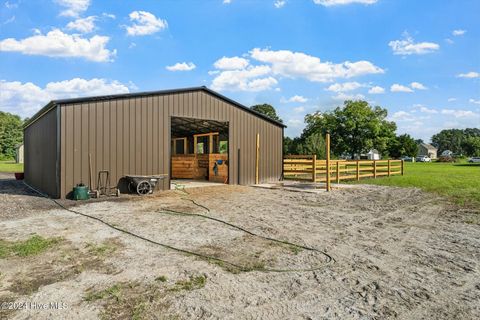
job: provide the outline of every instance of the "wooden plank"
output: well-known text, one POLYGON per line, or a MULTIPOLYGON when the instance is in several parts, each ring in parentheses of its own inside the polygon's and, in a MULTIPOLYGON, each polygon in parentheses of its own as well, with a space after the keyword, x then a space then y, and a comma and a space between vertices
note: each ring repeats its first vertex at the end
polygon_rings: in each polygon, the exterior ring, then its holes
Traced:
POLYGON ((312 170, 285 170, 284 172, 285 174, 292 173, 306 173, 311 174, 312 172, 312 170))
POLYGON ((284 159, 312 159, 313 157, 313 155, 286 155, 285 154, 284 159))

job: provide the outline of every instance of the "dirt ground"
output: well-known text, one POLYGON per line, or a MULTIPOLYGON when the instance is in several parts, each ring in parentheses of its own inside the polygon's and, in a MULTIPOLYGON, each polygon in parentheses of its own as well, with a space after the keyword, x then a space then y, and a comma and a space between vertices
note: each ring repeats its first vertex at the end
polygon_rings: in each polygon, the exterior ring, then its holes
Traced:
POLYGON ((100 218, 115 227, 130 231, 156 242, 223 260, 206 259, 175 251, 115 230, 97 221, 66 211, 48 200, 34 195, 19 183, 4 175, 0 179, 0 240, 13 242, 27 239, 33 235, 61 239, 55 245, 36 255, 0 257, 0 302, 37 303, 18 310, 0 310, 0 318, 23 319, 262 319, 480 319, 480 214, 473 209, 459 208, 436 196, 411 189, 359 185, 330 192, 313 193, 231 186, 189 189, 189 194, 177 191, 164 192, 143 198, 129 197, 121 201, 85 202, 79 205, 67 204, 74 210, 100 218), (285 240, 321 250, 335 259, 329 262, 325 254, 260 238, 223 223, 194 216, 173 213, 168 210, 209 215, 263 236, 285 240), (61 308, 39 307, 52 302, 63 303, 61 308), (209 208, 210 212, 194 204, 190 200, 209 208), (270 269, 282 269, 288 272, 269 272, 270 269), (228 262, 249 270, 241 270, 232 266, 228 262), (294 271, 312 268, 316 271, 294 271))

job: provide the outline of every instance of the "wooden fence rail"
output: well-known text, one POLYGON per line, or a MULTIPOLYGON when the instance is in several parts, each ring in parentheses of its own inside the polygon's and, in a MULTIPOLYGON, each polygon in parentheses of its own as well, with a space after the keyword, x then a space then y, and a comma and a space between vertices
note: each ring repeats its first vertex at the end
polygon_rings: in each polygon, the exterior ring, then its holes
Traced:
POLYGON ((326 182, 328 178, 337 183, 343 180, 359 180, 362 178, 375 178, 383 176, 404 175, 404 160, 329 160, 328 165, 326 160, 317 160, 315 155, 296 155, 294 156, 285 156, 283 161, 284 175, 284 179, 305 180, 316 182, 326 182))

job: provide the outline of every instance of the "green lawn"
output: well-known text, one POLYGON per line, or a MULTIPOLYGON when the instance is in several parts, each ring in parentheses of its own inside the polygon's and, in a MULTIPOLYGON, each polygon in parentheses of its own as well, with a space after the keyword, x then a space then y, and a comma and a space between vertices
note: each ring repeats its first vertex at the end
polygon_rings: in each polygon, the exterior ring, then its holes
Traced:
POLYGON ((375 179, 364 179, 355 183, 405 187, 417 187, 429 192, 433 192, 448 197, 458 204, 463 205, 480 207, 480 164, 459 163, 455 164, 449 163, 405 163, 405 175, 401 176, 383 177, 375 179))
POLYGON ((18 164, 14 162, 16 161, 0 161, 0 172, 23 172, 23 164, 18 164))

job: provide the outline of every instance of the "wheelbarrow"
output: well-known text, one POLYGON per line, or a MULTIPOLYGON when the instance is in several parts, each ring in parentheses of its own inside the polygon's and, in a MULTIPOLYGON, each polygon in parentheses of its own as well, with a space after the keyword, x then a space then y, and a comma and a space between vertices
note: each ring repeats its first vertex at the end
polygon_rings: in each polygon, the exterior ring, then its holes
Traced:
POLYGON ((158 175, 145 176, 141 175, 126 175, 125 177, 128 183, 128 190, 132 193, 136 192, 139 195, 147 195, 153 193, 154 190, 157 184, 160 180, 163 180, 169 175, 165 174, 158 175))

